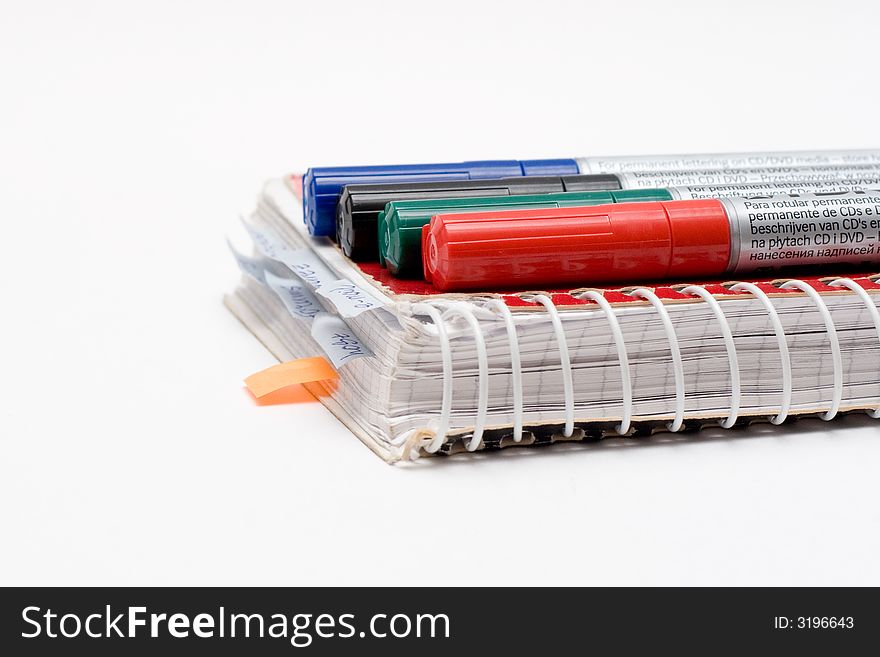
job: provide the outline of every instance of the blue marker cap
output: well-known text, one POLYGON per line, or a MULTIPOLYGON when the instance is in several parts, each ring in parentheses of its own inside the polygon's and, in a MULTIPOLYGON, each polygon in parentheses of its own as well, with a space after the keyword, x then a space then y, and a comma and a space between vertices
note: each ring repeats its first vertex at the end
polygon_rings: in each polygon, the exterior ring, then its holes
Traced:
POLYGON ((524 176, 556 176, 579 174, 579 168, 575 159, 551 159, 547 160, 529 160, 479 161, 439 164, 332 167, 310 168, 303 178, 303 197, 304 219, 312 236, 333 236, 336 232, 335 216, 337 203, 344 187, 351 184, 378 184, 383 183, 491 179, 524 176))

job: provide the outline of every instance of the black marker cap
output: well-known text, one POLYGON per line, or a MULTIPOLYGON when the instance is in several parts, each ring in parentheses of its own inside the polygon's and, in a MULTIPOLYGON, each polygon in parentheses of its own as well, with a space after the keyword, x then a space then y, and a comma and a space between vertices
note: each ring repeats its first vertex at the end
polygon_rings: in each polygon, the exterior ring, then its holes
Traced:
POLYGON ((379 214, 391 201, 501 196, 586 191, 618 190, 622 189, 619 178, 613 174, 592 174, 586 175, 521 177, 491 180, 474 180, 414 183, 362 184, 345 186, 337 206, 336 225, 336 239, 347 256, 358 261, 377 260, 379 256, 377 231, 379 214))

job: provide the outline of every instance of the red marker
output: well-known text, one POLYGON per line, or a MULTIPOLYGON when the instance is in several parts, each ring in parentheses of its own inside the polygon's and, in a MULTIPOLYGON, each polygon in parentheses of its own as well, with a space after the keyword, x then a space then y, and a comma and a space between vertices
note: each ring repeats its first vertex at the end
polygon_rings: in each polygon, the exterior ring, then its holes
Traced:
POLYGON ((439 215, 423 228, 423 258, 425 277, 441 290, 580 285, 624 281, 714 276, 724 273, 832 263, 861 264, 880 261, 880 190, 799 195, 614 204, 579 208, 563 208, 439 215))

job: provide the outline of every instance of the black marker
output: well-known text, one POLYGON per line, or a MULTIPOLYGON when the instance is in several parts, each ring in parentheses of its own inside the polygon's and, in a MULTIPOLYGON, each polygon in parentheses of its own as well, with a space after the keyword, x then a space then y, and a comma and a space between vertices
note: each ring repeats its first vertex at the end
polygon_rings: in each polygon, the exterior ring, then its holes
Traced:
POLYGON ((588 175, 516 177, 492 180, 475 180, 411 183, 367 184, 349 185, 345 187, 337 207, 336 224, 337 240, 346 255, 355 260, 378 260, 378 216, 388 203, 393 201, 471 197, 485 197, 611 190, 621 190, 621 183, 617 175, 609 174, 588 175))

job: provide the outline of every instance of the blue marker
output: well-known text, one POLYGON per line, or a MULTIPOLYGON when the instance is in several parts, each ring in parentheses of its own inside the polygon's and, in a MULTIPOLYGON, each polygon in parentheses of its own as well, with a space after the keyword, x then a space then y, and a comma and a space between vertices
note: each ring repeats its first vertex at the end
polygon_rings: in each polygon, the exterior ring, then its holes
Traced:
POLYGON ((311 234, 318 236, 336 236, 336 207, 344 186, 352 184, 369 184, 440 181, 494 179, 524 176, 554 176, 576 174, 580 171, 575 159, 551 159, 547 160, 528 160, 480 161, 440 164, 335 167, 311 168, 303 178, 303 200, 304 218, 311 234))
POLYGON ((745 153, 722 153, 640 156, 593 157, 573 159, 478 161, 441 164, 326 167, 309 169, 303 179, 303 196, 304 218, 311 234, 318 236, 333 236, 336 231, 336 206, 344 187, 348 185, 464 180, 481 180, 527 176, 561 176, 583 174, 649 171, 689 171, 710 169, 860 165, 880 164, 880 150, 859 150, 793 151, 745 153))

